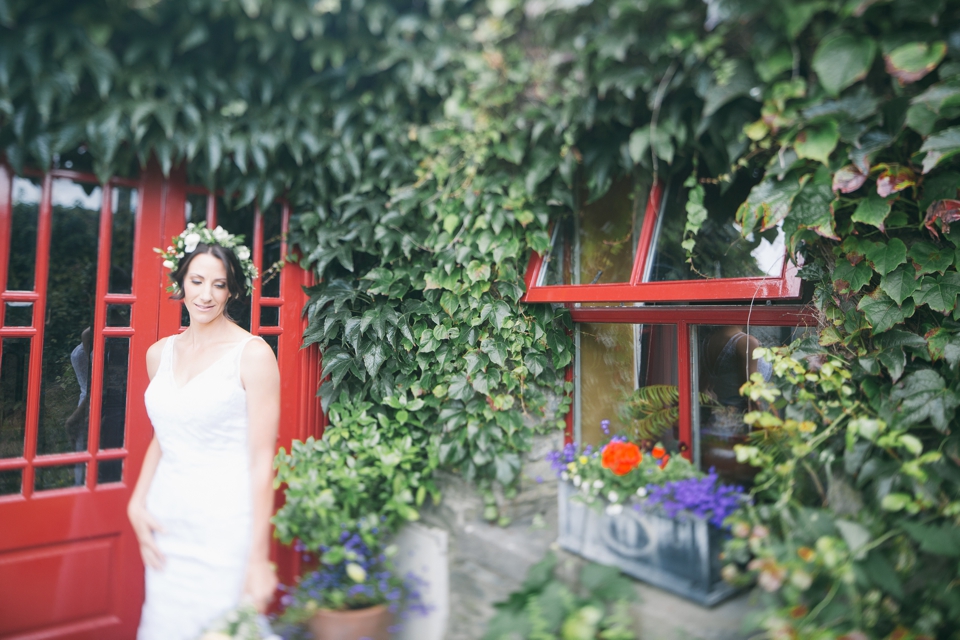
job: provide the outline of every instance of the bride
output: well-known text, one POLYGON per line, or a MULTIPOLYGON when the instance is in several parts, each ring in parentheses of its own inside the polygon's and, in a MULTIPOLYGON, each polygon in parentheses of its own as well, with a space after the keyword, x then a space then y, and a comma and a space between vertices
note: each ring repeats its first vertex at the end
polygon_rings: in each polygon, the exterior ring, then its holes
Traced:
POLYGON ((241 236, 232 236, 219 227, 213 230, 191 224, 162 255, 173 284, 174 298, 182 300, 189 313, 190 325, 186 332, 159 340, 146 353, 150 381, 144 401, 155 432, 127 509, 137 539, 146 571, 146 593, 137 640, 194 640, 218 617, 246 601, 264 611, 277 585, 275 570, 269 560, 270 518, 274 499, 272 466, 279 419, 279 369, 271 347, 235 324, 227 313, 227 303, 248 293, 257 274, 241 236))

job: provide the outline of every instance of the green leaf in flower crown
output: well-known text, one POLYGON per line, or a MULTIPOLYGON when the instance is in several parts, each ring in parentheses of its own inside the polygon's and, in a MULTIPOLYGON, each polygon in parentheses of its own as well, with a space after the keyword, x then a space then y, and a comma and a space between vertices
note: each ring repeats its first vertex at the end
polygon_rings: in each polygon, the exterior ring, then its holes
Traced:
POLYGON ((822 86, 833 96, 837 96, 844 89, 865 78, 876 55, 877 47, 874 40, 842 32, 826 38, 820 43, 813 57, 812 65, 822 86))
POLYGON ((906 262, 907 252, 906 245, 898 238, 894 238, 886 243, 874 243, 869 245, 865 252, 865 257, 873 266, 876 271, 882 275, 886 275, 900 265, 906 262))
POLYGON ((913 295, 915 291, 919 288, 919 283, 917 279, 915 270, 911 265, 907 264, 900 267, 881 278, 880 287, 885 293, 899 305, 903 304, 906 299, 913 295))
POLYGON ((905 427, 922 422, 927 419, 940 431, 945 431, 953 418, 955 410, 960 403, 960 397, 953 391, 947 388, 944 380, 937 372, 930 369, 923 369, 910 374, 894 386, 890 397, 898 406, 893 418, 898 426, 905 427))
POLYGON ((853 265, 849 260, 841 258, 833 272, 833 277, 834 285, 839 293, 858 292, 863 286, 869 282, 873 274, 873 270, 868 263, 862 260, 853 265))
POLYGON ((832 119, 804 128, 798 135, 794 143, 794 149, 799 157, 819 161, 825 165, 829 163, 829 158, 839 141, 839 130, 837 122, 832 119))
POLYGON ((884 55, 884 59, 887 72, 898 80, 901 85, 909 84, 920 80, 932 71, 943 59, 947 51, 947 46, 945 42, 914 42, 900 46, 884 55))
POLYGON ((960 152, 960 126, 956 126, 938 132, 927 138, 921 147, 919 152, 927 152, 923 162, 923 173, 927 174, 943 160, 959 152, 960 152))
POLYGON ((913 296, 918 304, 926 304, 933 310, 947 313, 955 310, 957 297, 960 292, 960 273, 953 271, 940 276, 927 276, 922 279, 918 293, 913 296))
POLYGON ((952 265, 955 257, 953 248, 948 246, 938 246, 932 243, 922 241, 912 245, 909 252, 909 256, 917 266, 917 274, 918 276, 930 273, 944 273, 947 268, 952 265))
POLYGON ((772 177, 767 177, 753 188, 748 196, 746 201, 741 204, 736 213, 736 218, 741 227, 741 233, 748 236, 756 227, 759 222, 763 231, 776 226, 789 212, 795 198, 802 188, 802 184, 795 175, 790 175, 782 180, 778 180, 772 177))
POLYGON ((906 299, 901 306, 879 289, 862 298, 857 308, 863 312, 867 320, 873 328, 875 333, 883 332, 902 322, 913 315, 916 307, 911 299, 906 299))
POLYGON ((871 225, 882 231, 886 230, 885 229, 884 223, 891 210, 891 202, 874 191, 871 191, 866 198, 860 199, 851 219, 855 222, 859 222, 871 225))

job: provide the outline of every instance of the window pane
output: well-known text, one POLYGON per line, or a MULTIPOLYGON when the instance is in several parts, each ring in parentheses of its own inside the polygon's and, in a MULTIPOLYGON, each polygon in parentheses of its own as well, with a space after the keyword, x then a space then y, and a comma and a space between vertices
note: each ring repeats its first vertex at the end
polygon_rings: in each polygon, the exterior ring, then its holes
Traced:
POLYGON ((97 484, 117 483, 122 481, 123 459, 116 460, 106 460, 98 462, 97 484))
POLYGON ((187 194, 185 205, 185 224, 192 222, 196 224, 202 222, 206 221, 207 211, 207 196, 204 194, 187 194))
POLYGON ((649 281, 669 281, 719 278, 780 277, 785 255, 784 233, 780 227, 742 237, 735 216, 738 207, 746 198, 750 190, 763 176, 745 169, 738 173, 732 183, 704 183, 704 202, 708 215, 699 232, 694 236, 695 244, 688 263, 688 254, 682 247, 687 216, 686 209, 688 191, 679 179, 674 181, 668 190, 649 267, 649 281))
POLYGON ((36 467, 35 472, 35 491, 41 491, 80 486, 84 486, 86 471, 86 463, 43 467, 36 467))
POLYGON ((771 347, 789 344, 803 333, 804 329, 795 327, 750 327, 748 336, 745 326, 699 326, 692 332, 693 348, 696 354, 698 371, 693 381, 694 393, 700 392, 699 402, 694 403, 693 427, 695 432, 695 456, 698 452, 701 466, 705 471, 712 467, 727 481, 744 484, 750 483, 758 470, 754 467, 737 462, 733 446, 748 443, 749 428, 741 419, 746 411, 761 408, 740 395, 739 390, 753 372, 760 372, 766 380, 772 376, 772 366, 765 361, 752 359, 753 350, 760 346, 771 347))
POLYGON ((22 470, 16 470, 0 471, 0 496, 13 495, 21 494, 22 476, 22 470))
MULTIPOLYGON (((217 223, 231 233, 244 236, 243 243, 252 250, 254 214, 253 204, 242 207, 235 207, 228 201, 222 198, 217 198, 217 223)), ((251 300, 249 295, 238 302, 228 303, 227 311, 238 325, 248 330, 250 329, 251 309, 251 300)))
POLYGON ((649 190, 649 181, 623 178, 616 182, 604 196, 594 202, 582 205, 575 216, 571 215, 558 222, 551 250, 545 259, 543 285, 621 283, 630 281, 649 190))
POLYGON ((120 448, 124 445, 127 387, 129 356, 129 338, 105 338, 104 355, 104 371, 99 449, 120 448))
POLYGON ((578 395, 581 438, 584 443, 598 443, 604 439, 600 421, 609 420, 611 433, 622 434, 636 440, 662 441, 671 451, 678 446, 677 329, 675 325, 652 325, 580 323, 578 327, 579 336, 578 363, 579 388, 578 395))
POLYGON ((269 307, 265 306, 261 307, 260 326, 266 326, 275 327, 279 326, 279 307, 269 307))
POLYGON ((39 181, 29 178, 14 177, 12 196, 12 225, 10 243, 8 279, 6 287, 9 290, 33 290, 36 253, 37 225, 42 189, 39 181))
POLYGON ((109 282, 109 293, 131 293, 133 267, 133 249, 136 215, 136 209, 138 201, 137 190, 132 188, 124 187, 115 187, 112 191, 112 215, 111 262, 109 282))
POLYGON ((0 354, 0 458, 13 458, 22 456, 24 449, 25 419, 26 414, 30 348, 31 338, 4 338, 2 342, 2 354, 0 354))
POLYGON ((261 297, 280 297, 280 270, 282 266, 281 257, 282 225, 282 208, 278 205, 273 205, 263 214, 263 234, 264 242, 263 249, 261 289, 261 297))
POLYGON ((53 213, 46 317, 43 350, 41 405, 37 447, 40 454, 85 450, 89 415, 89 388, 93 317, 96 288, 97 256, 101 194, 100 188, 59 179, 53 182, 53 213))
POLYGON ((130 305, 107 305, 107 309, 106 326, 111 327, 130 327, 130 314, 131 312, 130 305))
POLYGON ((32 326, 33 314, 33 302, 6 302, 5 307, 4 326, 13 327, 19 327, 32 326))

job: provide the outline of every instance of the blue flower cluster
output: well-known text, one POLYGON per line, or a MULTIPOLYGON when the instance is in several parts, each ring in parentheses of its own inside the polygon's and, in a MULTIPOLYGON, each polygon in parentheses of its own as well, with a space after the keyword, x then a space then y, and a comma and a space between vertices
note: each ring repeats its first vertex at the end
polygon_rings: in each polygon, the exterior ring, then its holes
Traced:
POLYGON ((552 470, 559 476, 562 472, 566 470, 568 464, 574 461, 577 455, 577 447, 572 443, 567 443, 562 450, 553 450, 546 454, 546 459, 551 465, 552 470))
POLYGON ((679 513, 685 511, 701 518, 708 518, 711 524, 721 527, 726 518, 741 507, 746 498, 742 487, 722 484, 714 469, 710 469, 709 475, 668 482, 662 486, 648 485, 645 506, 660 505, 669 517, 674 517, 679 513))

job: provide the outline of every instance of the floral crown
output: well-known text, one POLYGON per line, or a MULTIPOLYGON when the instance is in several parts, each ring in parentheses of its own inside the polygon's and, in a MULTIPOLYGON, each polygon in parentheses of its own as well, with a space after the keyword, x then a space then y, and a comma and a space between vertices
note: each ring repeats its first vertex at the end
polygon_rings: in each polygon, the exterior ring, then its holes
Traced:
MULTIPOLYGON (((193 252, 199 244, 218 245, 233 251, 238 259, 244 275, 247 294, 251 294, 253 289, 253 282, 259 275, 257 269, 252 262, 250 249, 242 244, 245 236, 231 234, 220 226, 212 230, 207 228, 205 221, 198 224, 189 223, 184 231, 172 239, 172 245, 165 250, 158 248, 153 249, 163 258, 163 266, 170 270, 171 274, 176 272, 185 255, 193 252)), ((175 280, 168 290, 172 292, 178 291, 179 287, 175 280)))

